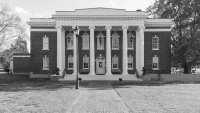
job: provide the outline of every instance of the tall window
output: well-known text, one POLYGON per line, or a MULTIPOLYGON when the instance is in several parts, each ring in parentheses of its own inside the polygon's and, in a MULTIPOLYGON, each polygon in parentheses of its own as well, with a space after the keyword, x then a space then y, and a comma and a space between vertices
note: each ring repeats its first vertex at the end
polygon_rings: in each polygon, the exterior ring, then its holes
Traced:
POLYGON ((133 58, 130 54, 130 56, 128 56, 128 69, 133 69, 133 58))
POLYGON ((83 41, 81 42, 83 42, 82 46, 83 44, 82 48, 83 46, 83 49, 89 49, 89 34, 88 33, 84 33, 82 37, 83 41))
POLYGON ((46 34, 44 38, 43 36, 43 50, 49 50, 49 39, 50 38, 46 37, 46 34))
POLYGON ((49 57, 46 57, 46 54, 44 58, 43 56, 43 70, 49 70, 49 57))
POLYGON ((115 55, 116 56, 112 57, 112 68, 114 69, 118 69, 118 57, 115 55))
POLYGON ((105 36, 101 33, 100 33, 96 36, 97 38, 97 49, 104 49, 104 38, 105 36))
POLYGON ((117 33, 113 33, 112 38, 112 49, 119 49, 119 37, 120 37, 117 33))
POLYGON ((152 66, 153 69, 159 69, 159 59, 155 54, 155 57, 153 57, 153 61, 152 66))
POLYGON ((155 50, 159 50, 159 38, 155 35, 156 36, 152 38, 152 49, 155 50))
POLYGON ((134 39, 135 35, 134 37, 132 33, 128 33, 127 36, 128 39, 127 42, 128 49, 134 49, 134 39))
POLYGON ((85 55, 83 58, 83 69, 89 69, 89 57, 85 55))
POLYGON ((67 36, 67 49, 73 49, 73 37, 74 37, 72 33, 69 33, 67 36))
POLYGON ((68 56, 68 69, 73 69, 73 58, 70 54, 70 56, 68 56))

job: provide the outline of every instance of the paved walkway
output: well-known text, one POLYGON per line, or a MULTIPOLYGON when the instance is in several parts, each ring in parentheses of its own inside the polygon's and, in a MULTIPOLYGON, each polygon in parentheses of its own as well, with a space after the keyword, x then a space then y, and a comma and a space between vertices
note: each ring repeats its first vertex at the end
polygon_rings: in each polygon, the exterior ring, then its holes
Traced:
POLYGON ((113 88, 110 83, 106 82, 91 82, 88 87, 89 88, 84 89, 83 91, 72 105, 70 109, 69 108, 68 113, 131 113, 131 112, 127 106, 125 104, 117 93, 113 88))

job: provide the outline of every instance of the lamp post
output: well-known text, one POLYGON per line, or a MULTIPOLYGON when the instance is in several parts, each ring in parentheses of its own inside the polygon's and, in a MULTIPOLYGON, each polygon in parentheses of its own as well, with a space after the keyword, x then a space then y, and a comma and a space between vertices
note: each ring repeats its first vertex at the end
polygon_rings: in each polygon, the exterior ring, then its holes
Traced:
POLYGON ((76 42, 74 43, 76 43, 77 57, 77 70, 76 83, 76 88, 74 89, 79 89, 79 82, 78 77, 79 69, 79 64, 78 66, 79 62, 78 47, 78 40, 79 30, 76 24, 76 27, 74 29, 74 33, 76 37, 76 42))

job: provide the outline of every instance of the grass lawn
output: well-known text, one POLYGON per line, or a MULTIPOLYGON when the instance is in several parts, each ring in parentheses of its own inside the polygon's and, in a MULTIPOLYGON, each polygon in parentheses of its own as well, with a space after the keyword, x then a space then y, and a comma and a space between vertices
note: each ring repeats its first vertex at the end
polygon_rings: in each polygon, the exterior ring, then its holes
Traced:
MULTIPOLYGON (((51 81, 48 79, 30 79, 29 76, 21 75, 15 76, 17 75, 6 75, 0 74, 0 113, 63 113, 68 111, 77 98, 77 97, 81 95, 82 91, 88 86, 89 82, 80 82, 80 90, 75 90, 75 82, 67 82, 65 81, 61 82, 55 81, 51 81)), ((200 113, 200 83, 182 83, 158 84, 154 84, 150 83, 146 84, 122 82, 123 83, 113 82, 112 85, 116 91, 128 107, 133 113, 200 113)))
POLYGON ((112 83, 113 86, 118 93, 129 108, 133 113, 200 113, 200 84, 188 83, 173 83, 160 85, 150 84, 146 84, 120 83, 122 84, 116 83, 112 83))
MULTIPOLYGON (((1 73, 0 78, 0 113, 30 113, 28 112, 35 113, 61 113, 66 112, 74 101, 81 91, 82 90, 75 90, 75 84, 71 82, 72 83, 66 82, 51 81, 48 79, 31 79, 27 76, 23 76, 21 75, 17 76, 13 75, 2 75, 1 73)), ((81 88, 85 87, 89 84, 87 83, 80 83, 81 88)))

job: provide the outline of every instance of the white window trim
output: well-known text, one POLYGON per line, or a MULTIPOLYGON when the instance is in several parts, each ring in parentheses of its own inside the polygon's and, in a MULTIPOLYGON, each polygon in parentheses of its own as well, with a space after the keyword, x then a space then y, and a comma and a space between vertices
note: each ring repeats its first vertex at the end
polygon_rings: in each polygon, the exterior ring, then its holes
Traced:
POLYGON ((89 69, 89 57, 85 55, 83 58, 83 69, 89 69), (84 58, 88 57, 86 58, 88 58, 88 68, 84 68, 84 62, 85 64, 84 59, 84 58))
POLYGON ((152 50, 159 50, 159 37, 158 37, 155 35, 152 39, 152 50), (158 48, 153 48, 153 39, 156 38, 157 38, 158 43, 156 44, 158 44, 158 48))
POLYGON ((97 33, 99 34, 95 37, 97 37, 97 50, 104 50, 104 38, 105 36, 101 33, 97 33), (102 42, 103 48, 98 48, 98 42, 100 37, 98 37, 100 34, 102 34, 102 40, 103 44, 102 42))
POLYGON ((68 70, 73 70, 74 65, 74 61, 71 63, 73 63, 73 67, 71 68, 69 68, 69 61, 70 59, 69 58, 72 58, 73 61, 73 56, 70 55, 69 57, 68 55, 68 70))
POLYGON ((81 37, 82 37, 82 50, 90 50, 90 37, 88 33, 84 33, 81 37), (84 44, 83 45, 84 42, 83 43, 84 37, 82 36, 87 35, 88 35, 88 46, 87 47, 89 48, 84 48, 84 45, 83 47, 84 44))
MULTIPOLYGON (((42 70, 49 70, 49 68, 46 68, 44 67, 44 58, 48 58, 48 62, 49 62, 49 57, 46 57, 46 54, 45 57, 43 57, 43 69, 42 70)), ((48 63, 48 64, 50 64, 48 63)), ((48 66, 49 67, 49 65, 48 66)))
POLYGON ((117 56, 115 55, 116 56, 112 57, 112 69, 119 69, 119 61, 117 56), (114 62, 113 64, 113 58, 117 58, 117 63, 118 61, 117 66, 117 68, 114 68, 113 66, 114 62))
POLYGON ((127 63, 127 69, 130 70, 134 70, 133 59, 133 56, 129 55, 127 59, 128 60, 127 63), (128 63, 129 59, 128 61, 129 57, 131 57, 132 59, 132 68, 129 68, 128 65, 129 61, 128 63))
POLYGON ((46 34, 45 37, 43 37, 43 46, 42 50, 49 50, 49 37, 46 37, 46 34), (44 48, 44 38, 46 38, 47 38, 48 42, 48 48, 44 48))
POLYGON ((156 56, 152 57, 152 70, 159 70, 159 57, 158 57, 155 55, 156 56), (153 68, 153 62, 154 64, 153 59, 154 58, 156 57, 158 58, 158 62, 157 65, 158 63, 158 68, 153 68))
MULTIPOLYGON (((70 33, 68 33, 66 37, 67 37, 67 50, 73 50, 73 44, 72 47, 70 49, 68 46, 69 44, 68 39, 70 34, 71 36, 72 33, 72 36, 73 36, 73 33, 70 32, 70 33)), ((74 45, 74 41, 73 37, 72 37, 73 43, 74 45)))
MULTIPOLYGON (((128 33, 127 36, 128 36, 128 34, 131 34, 132 35, 133 41, 132 41, 132 48, 130 48, 128 47, 128 42, 127 42, 127 48, 128 50, 134 50, 134 38, 136 37, 132 33, 128 33)), ((128 38, 128 37, 127 38, 128 38)), ((128 40, 127 40, 128 41, 128 40)))
POLYGON ((117 33, 113 33, 111 37, 112 37, 112 50, 119 50, 119 37, 120 37, 117 33), (118 48, 113 48, 113 42, 114 38, 113 35, 116 34, 117 36, 117 42, 118 48))

